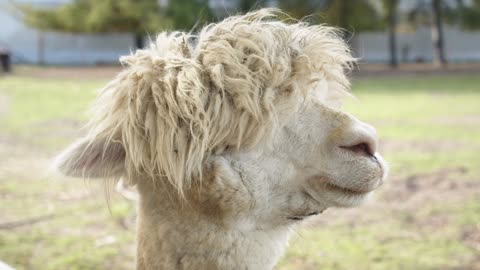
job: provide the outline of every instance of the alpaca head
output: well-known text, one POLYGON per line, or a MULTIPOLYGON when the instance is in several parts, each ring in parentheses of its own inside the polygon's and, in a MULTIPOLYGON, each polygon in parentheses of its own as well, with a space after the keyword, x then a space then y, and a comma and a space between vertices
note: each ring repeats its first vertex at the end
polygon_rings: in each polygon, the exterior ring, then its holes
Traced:
POLYGON ((330 206, 355 206, 382 183, 386 170, 383 160, 376 152, 377 140, 374 128, 341 111, 341 98, 347 93, 349 85, 344 73, 354 61, 343 41, 332 28, 275 20, 275 10, 262 10, 242 16, 236 16, 206 27, 197 35, 181 33, 162 34, 146 49, 121 59, 126 69, 103 89, 95 104, 89 133, 64 152, 58 159, 58 167, 66 176, 124 178, 132 185, 147 186, 146 190, 164 197, 166 189, 180 200, 195 202, 190 205, 205 215, 221 216, 222 221, 238 224, 239 217, 246 217, 255 226, 274 226, 295 221, 319 212, 330 206))

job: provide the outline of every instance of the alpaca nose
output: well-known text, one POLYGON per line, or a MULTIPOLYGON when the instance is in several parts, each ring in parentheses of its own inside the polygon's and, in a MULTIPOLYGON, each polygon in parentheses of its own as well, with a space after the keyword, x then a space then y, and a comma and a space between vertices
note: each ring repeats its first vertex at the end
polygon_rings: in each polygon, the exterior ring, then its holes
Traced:
POLYGON ((369 156, 374 155, 375 152, 372 149, 372 148, 371 144, 364 142, 360 142, 360 143, 350 146, 343 146, 342 148, 346 149, 355 153, 356 153, 369 156))
POLYGON ((374 156, 377 150, 378 140, 377 134, 375 129, 370 125, 361 122, 357 122, 349 128, 351 130, 346 131, 346 135, 342 141, 341 140, 340 148, 344 149, 355 154, 367 156, 374 156))

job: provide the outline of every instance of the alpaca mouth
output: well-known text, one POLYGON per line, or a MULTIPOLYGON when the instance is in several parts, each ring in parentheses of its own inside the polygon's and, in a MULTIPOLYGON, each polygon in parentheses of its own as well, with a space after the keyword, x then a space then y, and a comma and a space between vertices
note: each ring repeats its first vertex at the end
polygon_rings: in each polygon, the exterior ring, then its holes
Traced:
POLYGON ((374 190, 375 189, 357 189, 344 187, 334 184, 330 182, 326 182, 324 186, 327 190, 333 192, 337 193, 341 193, 353 196, 362 196, 367 194, 374 190))
POLYGON ((317 189, 324 191, 322 192, 332 193, 338 195, 346 196, 351 197, 362 197, 368 194, 373 191, 381 185, 383 181, 382 180, 378 181, 373 185, 371 184, 361 187, 362 186, 348 187, 350 186, 336 184, 332 179, 324 176, 317 176, 311 179, 313 185, 317 187, 317 189))
POLYGON ((321 211, 316 211, 308 213, 304 215, 300 215, 287 217, 287 219, 294 221, 301 221, 308 217, 314 216, 322 213, 323 211, 323 210, 321 211))

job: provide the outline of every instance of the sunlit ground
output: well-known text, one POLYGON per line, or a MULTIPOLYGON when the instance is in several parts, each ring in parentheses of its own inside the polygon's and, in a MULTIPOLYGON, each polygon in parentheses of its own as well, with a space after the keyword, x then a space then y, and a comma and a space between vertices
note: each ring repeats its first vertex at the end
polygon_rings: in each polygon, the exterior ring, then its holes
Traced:
MULTIPOLYGON (((376 126, 382 141, 380 150, 391 165, 391 177, 367 204, 358 209, 331 209, 309 222, 307 228, 298 230, 277 269, 480 269, 480 77, 473 75, 444 75, 414 76, 357 78, 353 82, 353 91, 357 98, 347 103, 347 111, 376 126)), ((132 269, 134 258, 134 204, 114 194, 108 209, 102 185, 75 179, 66 179, 48 174, 50 158, 82 133, 81 128, 87 117, 85 110, 99 88, 105 83, 112 72, 70 71, 59 71, 48 73, 34 69, 28 69, 11 76, 0 76, 0 259, 20 269, 132 269)))

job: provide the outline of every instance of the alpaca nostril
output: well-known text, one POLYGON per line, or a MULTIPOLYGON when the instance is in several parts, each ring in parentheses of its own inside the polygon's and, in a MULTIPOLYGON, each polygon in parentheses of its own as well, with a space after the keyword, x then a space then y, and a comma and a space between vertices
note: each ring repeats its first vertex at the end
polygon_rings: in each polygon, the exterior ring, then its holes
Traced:
POLYGON ((348 146, 341 146, 341 148, 343 148, 358 154, 360 154, 368 156, 373 156, 374 154, 373 146, 366 142, 362 142, 354 145, 348 146))

